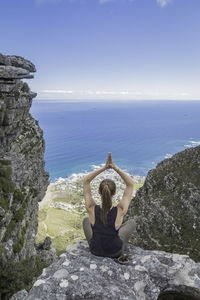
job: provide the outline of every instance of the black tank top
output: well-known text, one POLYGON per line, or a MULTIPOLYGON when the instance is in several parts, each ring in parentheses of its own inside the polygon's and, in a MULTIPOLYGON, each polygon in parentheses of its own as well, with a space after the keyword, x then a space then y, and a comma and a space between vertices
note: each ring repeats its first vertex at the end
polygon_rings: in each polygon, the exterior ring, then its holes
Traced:
POLYGON ((122 242, 119 237, 118 232, 119 231, 115 229, 115 222, 117 214, 117 207, 113 207, 110 211, 107 216, 107 223, 106 227, 101 220, 100 215, 100 211, 101 209, 99 205, 95 205, 95 223, 93 227, 92 225, 93 234, 92 238, 90 241, 90 252, 98 256, 108 256, 117 252, 122 249, 122 242))

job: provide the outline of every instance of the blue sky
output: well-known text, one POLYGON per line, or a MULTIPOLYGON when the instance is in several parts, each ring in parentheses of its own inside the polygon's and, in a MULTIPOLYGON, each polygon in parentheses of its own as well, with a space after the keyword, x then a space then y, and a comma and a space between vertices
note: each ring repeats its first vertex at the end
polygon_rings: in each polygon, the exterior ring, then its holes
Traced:
POLYGON ((13 54, 22 56, 30 60, 36 65, 37 71, 34 79, 28 81, 32 90, 38 93, 37 99, 51 98, 56 99, 81 100, 107 100, 111 99, 118 100, 163 99, 200 100, 199 80, 200 76, 200 0, 0 0, 0 7, 1 14, 0 23, 0 30, 1 42, 0 52, 4 54, 13 54))

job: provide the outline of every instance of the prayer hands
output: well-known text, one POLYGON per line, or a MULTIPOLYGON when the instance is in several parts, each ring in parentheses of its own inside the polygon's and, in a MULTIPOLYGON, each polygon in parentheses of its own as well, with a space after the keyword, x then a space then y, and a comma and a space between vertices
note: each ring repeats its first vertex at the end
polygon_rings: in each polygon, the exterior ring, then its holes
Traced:
POLYGON ((113 168, 115 166, 113 160, 112 159, 112 155, 110 151, 108 154, 108 155, 106 163, 106 169, 111 168, 113 168))

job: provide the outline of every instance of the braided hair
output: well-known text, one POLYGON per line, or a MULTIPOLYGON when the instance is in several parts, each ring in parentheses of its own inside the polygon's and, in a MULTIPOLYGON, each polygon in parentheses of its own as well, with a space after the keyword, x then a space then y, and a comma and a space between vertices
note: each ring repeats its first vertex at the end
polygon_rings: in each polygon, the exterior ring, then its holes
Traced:
POLYGON ((99 188, 99 192, 102 198, 102 206, 100 214, 100 217, 105 227, 107 224, 107 215, 110 210, 110 209, 112 206, 112 197, 115 193, 116 189, 116 185, 114 181, 110 179, 104 179, 100 184, 99 188))

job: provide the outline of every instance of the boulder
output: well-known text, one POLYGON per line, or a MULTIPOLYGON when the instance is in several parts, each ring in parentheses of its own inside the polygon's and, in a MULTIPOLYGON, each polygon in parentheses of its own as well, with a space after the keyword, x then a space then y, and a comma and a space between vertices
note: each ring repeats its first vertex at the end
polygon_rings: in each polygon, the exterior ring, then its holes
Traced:
POLYGON ((48 236, 47 236, 44 241, 43 243, 36 244, 35 247, 37 251, 37 254, 40 258, 41 262, 43 262, 49 265, 57 259, 56 249, 55 248, 51 246, 52 242, 50 237, 48 236))
MULTIPOLYGON (((162 297, 166 294, 176 294, 186 298, 179 299, 200 299, 200 263, 196 263, 186 255, 173 254, 160 251, 155 251, 143 250, 130 244, 127 246, 127 250, 132 256, 128 265, 122 265, 109 258, 99 257, 92 255, 89 251, 87 242, 83 241, 78 241, 77 243, 68 247, 65 253, 62 254, 59 259, 50 266, 43 270, 42 276, 38 277, 30 291, 22 300, 37 300, 41 299, 45 300, 84 299, 91 299, 95 300, 106 299, 114 300, 118 299, 135 300, 148 300, 167 299, 162 297)), ((167 298, 171 300, 176 298, 167 298)))
POLYGON ((4 65, 17 67, 22 68, 29 71, 30 72, 36 72, 36 69, 34 64, 28 60, 23 58, 24 57, 13 55, 4 55, 0 53, 0 65, 4 65))

